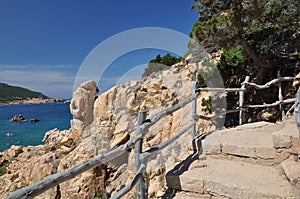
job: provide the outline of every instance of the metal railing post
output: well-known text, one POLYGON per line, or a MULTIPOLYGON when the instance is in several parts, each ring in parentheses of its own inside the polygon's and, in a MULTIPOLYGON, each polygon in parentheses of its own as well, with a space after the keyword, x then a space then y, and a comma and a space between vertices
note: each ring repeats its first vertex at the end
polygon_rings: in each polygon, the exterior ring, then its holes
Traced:
MULTIPOLYGON (((243 123, 243 116, 244 118, 242 107, 243 109, 244 94, 245 91, 239 91, 239 110, 240 108, 239 115, 239 125, 242 125, 243 123)), ((248 83, 249 82, 250 76, 246 76, 244 83, 248 83)), ((245 84, 243 84, 241 88, 244 89, 246 88, 245 84)))
MULTIPOLYGON (((135 143, 135 149, 134 147, 135 157, 135 173, 137 173, 142 163, 141 158, 140 160, 140 155, 142 152, 142 139, 141 139, 135 143)), ((147 198, 147 194, 146 192, 147 190, 145 186, 146 186, 143 178, 140 178, 137 183, 137 193, 138 199, 145 199, 147 198)), ((138 136, 141 132, 140 127, 146 119, 146 111, 144 110, 145 111, 140 111, 138 112, 137 125, 136 136, 138 136)))

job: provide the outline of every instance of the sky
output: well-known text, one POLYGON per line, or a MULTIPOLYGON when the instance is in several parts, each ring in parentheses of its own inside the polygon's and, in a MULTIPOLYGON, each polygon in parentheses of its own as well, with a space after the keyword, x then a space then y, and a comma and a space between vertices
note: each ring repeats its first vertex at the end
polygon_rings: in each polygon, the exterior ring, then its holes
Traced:
POLYGON ((71 98, 76 80, 81 79, 82 70, 86 68, 93 56, 97 58, 97 67, 105 67, 102 72, 89 69, 90 75, 84 78, 99 76, 98 83, 101 93, 114 85, 132 79, 138 79, 150 59, 155 58, 157 54, 165 54, 169 52, 179 56, 173 46, 164 48, 170 43, 179 44, 182 51, 187 51, 187 46, 177 41, 176 34, 180 33, 188 36, 192 29, 193 24, 198 18, 195 11, 190 10, 193 0, 153 0, 149 1, 143 0, 117 0, 113 1, 105 0, 11 0, 0 0, 0 82, 12 85, 25 87, 42 93, 51 97, 71 98), (170 41, 167 35, 159 38, 154 35, 162 29, 167 34, 173 35, 170 41), (109 57, 111 58, 106 66, 103 61, 109 57), (143 46, 131 46, 138 42, 143 46), (161 29, 147 29, 147 27, 156 27, 161 29), (138 35, 142 30, 147 30, 142 35, 138 35), (111 44, 117 40, 119 44, 111 44), (152 48, 151 42, 155 43, 152 48), (140 36, 143 41, 138 40, 140 36))

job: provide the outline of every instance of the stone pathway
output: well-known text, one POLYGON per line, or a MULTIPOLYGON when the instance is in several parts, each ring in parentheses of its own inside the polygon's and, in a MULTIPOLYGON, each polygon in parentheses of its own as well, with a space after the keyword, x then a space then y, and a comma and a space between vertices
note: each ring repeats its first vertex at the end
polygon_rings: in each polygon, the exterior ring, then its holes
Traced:
POLYGON ((195 156, 191 156, 167 173, 166 178, 169 190, 176 190, 172 197, 164 197, 167 198, 248 198, 300 198, 300 162, 298 160, 300 153, 298 150, 299 140, 299 134, 293 118, 286 122, 275 124, 264 122, 243 125, 236 128, 222 130, 208 136, 203 141, 203 150, 206 155, 202 155, 200 159, 195 156))
POLYGON ((216 159, 209 158, 209 159, 203 161, 197 160, 190 165, 188 172, 178 175, 176 173, 167 175, 168 187, 174 189, 197 193, 217 193, 218 195, 225 196, 232 198, 279 198, 300 196, 300 191, 298 195, 294 194, 295 188, 286 180, 284 176, 280 174, 280 171, 273 167, 257 165, 240 161, 216 159))

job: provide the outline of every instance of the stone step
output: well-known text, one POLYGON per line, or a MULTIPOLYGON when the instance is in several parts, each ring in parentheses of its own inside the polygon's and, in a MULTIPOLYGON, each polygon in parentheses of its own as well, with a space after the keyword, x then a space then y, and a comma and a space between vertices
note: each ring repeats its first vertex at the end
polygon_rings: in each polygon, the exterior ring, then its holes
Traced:
POLYGON ((259 122, 255 123, 247 124, 234 128, 221 130, 214 132, 206 137, 202 142, 203 146, 203 152, 207 154, 221 154, 258 159, 267 160, 275 160, 279 163, 288 157, 289 153, 289 149, 292 144, 293 137, 300 137, 296 126, 292 121, 287 124, 279 123, 275 124, 266 122, 259 122), (279 148, 283 150, 275 150, 279 148))
POLYGON ((173 193, 175 194, 169 197, 164 197, 164 199, 170 199, 168 198, 177 199, 229 199, 228 197, 216 196, 215 196, 208 194, 202 194, 190 192, 180 191, 176 191, 176 193, 173 193))
POLYGON ((252 164, 240 161, 236 161, 220 159, 213 159, 209 158, 205 160, 196 160, 191 163, 186 171, 182 172, 179 167, 169 172, 166 177, 167 185, 169 189, 173 189, 201 194, 214 194, 231 198, 284 198, 289 197, 300 198, 300 191, 299 187, 295 187, 288 182, 280 169, 276 169, 272 167, 252 164))

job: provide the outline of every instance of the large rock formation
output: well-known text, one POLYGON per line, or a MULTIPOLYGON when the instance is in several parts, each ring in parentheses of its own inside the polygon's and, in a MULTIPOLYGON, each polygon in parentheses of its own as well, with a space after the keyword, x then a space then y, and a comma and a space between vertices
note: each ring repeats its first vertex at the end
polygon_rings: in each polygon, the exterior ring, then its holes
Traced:
MULTIPOLYGON (((89 81, 80 85, 76 90, 73 95, 73 97, 70 104, 70 110, 72 114, 74 119, 72 120, 71 121, 71 128, 75 129, 83 133, 83 129, 93 122, 93 112, 95 97, 96 95, 99 91, 95 81, 89 81)), ((87 135, 81 135, 84 137, 87 135)))
MULTIPOLYGON (((182 62, 172 66, 169 70, 161 71, 139 81, 131 81, 113 88, 99 96, 95 102, 94 109, 94 124, 100 125, 100 131, 108 140, 111 149, 124 143, 130 138, 135 137, 135 129, 137 122, 137 114, 139 110, 148 110, 147 117, 151 116, 160 111, 176 104, 188 97, 192 94, 192 78, 196 72, 196 65, 182 62)), ((149 175, 149 196, 156 196, 158 189, 162 190, 165 183, 164 174, 180 160, 188 155, 192 148, 191 143, 191 137, 188 132, 176 142, 166 149, 156 154, 148 160, 146 173, 149 175)), ((166 140, 175 134, 192 120, 191 103, 185 107, 164 118, 156 124, 150 128, 148 133, 143 141, 143 150, 146 150, 153 146, 166 140)), ((108 184, 106 189, 109 193, 113 193, 118 190, 123 185, 128 183, 129 176, 133 176, 134 164, 133 154, 128 154, 128 159, 125 164, 113 162, 112 165, 119 165, 113 169, 123 168, 116 179, 116 176, 108 184), (126 172, 123 171, 126 167, 126 172)), ((202 122, 198 127, 199 131, 207 130, 212 130, 214 127, 211 122, 202 122)), ((201 103, 198 103, 198 113, 203 113, 201 103)), ((198 98, 208 97, 209 93, 205 93, 198 98)))
MULTIPOLYGON (((45 145, 27 147, 13 146, 8 150, 0 153, 0 170, 4 173, 0 178, 0 199, 6 197, 9 193, 38 181, 51 174, 66 170, 99 154, 103 154, 119 146, 135 136, 137 121, 137 114, 139 110, 148 110, 147 117, 151 116, 160 111, 174 105, 190 96, 192 92, 192 82, 201 64, 194 65, 185 61, 174 65, 170 69, 156 73, 139 81, 131 81, 112 88, 95 99, 98 89, 94 81, 83 83, 75 92, 70 107, 74 119, 71 122, 71 129, 63 131, 55 129, 46 133, 44 139, 45 145)), ((133 150, 129 150, 120 157, 106 164, 85 172, 66 182, 62 183, 58 186, 47 191, 36 198, 92 198, 99 196, 114 194, 132 179, 134 175, 134 157, 133 150)), ((282 167, 287 177, 294 183, 299 182, 299 162, 295 163, 289 158, 300 156, 300 141, 293 136, 288 135, 281 131, 274 131, 271 135, 268 143, 273 143, 269 149, 265 143, 256 142, 254 147, 243 147, 232 145, 229 139, 222 138, 222 144, 218 144, 219 140, 213 140, 212 144, 217 144, 216 147, 211 147, 208 153, 236 155, 239 157, 248 156, 252 158, 259 158, 269 160, 276 160, 278 165, 283 159, 282 167)), ((149 190, 149 197, 155 197, 161 196, 166 185, 165 178, 166 173, 191 152, 191 137, 188 131, 174 143, 165 149, 153 155, 147 162, 146 176, 148 176, 149 190)), ((161 120, 150 128, 143 141, 143 151, 151 147, 166 140, 171 137, 192 120, 191 103, 161 120)), ((200 121, 197 126, 198 132, 207 132, 215 129, 215 122, 207 121, 200 121)), ((202 106, 200 100, 204 98, 208 99, 210 93, 204 93, 199 96, 199 102, 197 107, 198 113, 209 115, 202 106)), ((134 189, 125 198, 134 198, 134 189)), ((241 137, 238 132, 229 134, 232 136, 241 137)), ((249 131, 249 136, 254 134, 249 131)), ((245 139, 246 142, 253 139, 245 139)))
MULTIPOLYGON (((99 154, 103 154, 134 137, 137 123, 137 114, 139 110, 148 110, 147 117, 176 104, 192 94, 192 81, 198 68, 194 65, 182 62, 172 66, 169 70, 161 71, 139 81, 131 81, 112 88, 95 99, 98 89, 94 81, 83 83, 74 93, 70 106, 73 117, 71 124, 71 129, 63 131, 55 129, 46 133, 44 139, 45 145, 30 147, 15 147, 0 153, 0 166, 6 167, 6 173, 0 177, 0 199, 6 197, 10 192, 38 181, 50 174, 66 170, 77 164, 89 159, 99 154)), ((102 193, 114 194, 130 181, 134 175, 134 153, 129 151, 109 163, 83 173, 74 178, 55 187, 38 196, 37 198, 92 198, 102 193)), ((154 155, 148 161, 146 173, 149 177, 149 195, 154 197, 157 193, 161 194, 165 185, 164 174, 179 161, 187 156, 192 147, 190 134, 187 133, 169 147, 154 155)), ((166 140, 192 120, 191 104, 161 120, 150 129, 143 142, 143 150, 166 140)), ((202 122, 198 127, 198 131, 211 130, 213 125, 209 122, 202 122)), ((198 113, 202 111, 201 103, 198 103, 198 113)), ((128 196, 134 196, 135 189, 128 196)), ((209 95, 205 93, 200 99, 209 95)))

